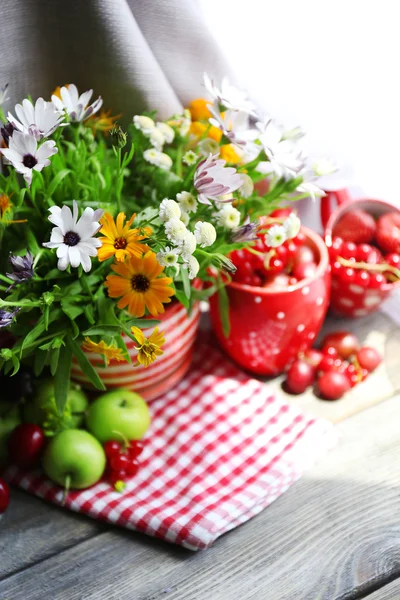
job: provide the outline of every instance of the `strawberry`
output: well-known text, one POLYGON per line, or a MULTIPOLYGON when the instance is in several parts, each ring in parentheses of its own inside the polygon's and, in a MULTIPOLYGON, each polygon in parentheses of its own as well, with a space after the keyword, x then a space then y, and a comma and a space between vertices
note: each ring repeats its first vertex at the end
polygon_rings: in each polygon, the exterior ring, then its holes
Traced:
POLYGON ((364 211, 359 209, 355 209, 344 214, 343 216, 335 226, 333 230, 333 236, 342 238, 345 242, 353 242, 357 244, 364 243, 368 243, 372 241, 376 233, 376 225, 375 221, 371 215, 364 211))
POLYGON ((381 216, 378 220, 377 225, 376 240, 379 246, 384 252, 393 253, 400 253, 400 213, 393 212, 391 213, 387 213, 381 216))

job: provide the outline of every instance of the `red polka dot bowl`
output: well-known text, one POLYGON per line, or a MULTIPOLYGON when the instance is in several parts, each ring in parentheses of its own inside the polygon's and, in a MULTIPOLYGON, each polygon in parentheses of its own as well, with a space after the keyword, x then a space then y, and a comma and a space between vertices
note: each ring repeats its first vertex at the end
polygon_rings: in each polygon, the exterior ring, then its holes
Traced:
POLYGON ((210 315, 214 331, 221 346, 230 357, 243 368, 257 375, 272 376, 281 373, 292 358, 312 345, 320 330, 328 308, 330 289, 330 275, 328 251, 321 237, 310 229, 303 227, 307 242, 314 252, 318 266, 314 276, 303 280, 282 290, 251 286, 232 281, 226 288, 229 300, 230 333, 228 337, 224 336, 218 305, 218 293, 210 298, 210 315))
MULTIPOLYGON (((375 288, 358 286, 351 281, 347 282, 337 274, 332 273, 332 288, 330 308, 335 314, 346 317, 363 317, 377 310, 385 299, 396 289, 400 289, 400 281, 394 283, 386 282, 375 288)), ((325 240, 328 248, 332 245, 333 237, 332 233, 336 225, 345 213, 355 208, 364 210, 376 218, 387 212, 400 212, 399 208, 385 201, 373 199, 348 199, 343 202, 341 196, 337 196, 336 192, 328 192, 323 201, 327 199, 331 207, 336 200, 338 207, 332 212, 325 225, 325 240)))

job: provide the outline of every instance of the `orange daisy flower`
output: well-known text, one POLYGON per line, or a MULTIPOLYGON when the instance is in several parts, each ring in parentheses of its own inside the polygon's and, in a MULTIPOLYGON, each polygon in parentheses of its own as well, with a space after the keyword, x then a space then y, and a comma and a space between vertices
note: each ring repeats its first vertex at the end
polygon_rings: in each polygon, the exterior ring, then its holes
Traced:
POLYGON ((208 105, 213 104, 208 100, 203 98, 199 98, 191 101, 188 107, 193 121, 206 120, 212 116, 208 108, 208 105))
POLYGON ((106 111, 102 109, 99 114, 93 115, 87 120, 86 125, 90 127, 94 133, 95 130, 101 131, 107 134, 112 130, 115 125, 116 121, 122 116, 119 114, 114 116, 111 114, 111 110, 106 111))
POLYGON ((6 223, 10 224, 15 223, 24 223, 28 221, 26 219, 22 220, 10 220, 7 218, 12 209, 13 206, 10 200, 10 197, 5 194, 0 194, 0 223, 6 223))
POLYGON ((111 298, 120 298, 116 306, 121 309, 127 308, 134 317, 143 317, 147 308, 152 317, 165 312, 163 304, 169 303, 174 293, 174 289, 170 286, 172 279, 168 277, 160 277, 164 269, 158 262, 154 252, 148 251, 142 258, 132 255, 129 261, 116 263, 110 268, 117 274, 107 276, 105 285, 111 298))
POLYGON ((88 337, 85 337, 84 341, 81 346, 83 350, 89 353, 96 353, 101 354, 105 357, 107 365, 109 364, 110 360, 123 361, 127 362, 125 358, 122 353, 122 349, 114 345, 109 345, 103 340, 97 343, 92 340, 88 337))
POLYGON ((140 242, 151 235, 152 229, 148 227, 129 229, 137 215, 133 214, 129 221, 124 224, 126 216, 123 212, 119 213, 115 222, 111 214, 106 212, 100 220, 102 226, 100 231, 105 237, 99 238, 102 244, 98 251, 98 258, 101 262, 113 256, 119 261, 124 261, 131 256, 141 257, 150 248, 146 245, 140 242))

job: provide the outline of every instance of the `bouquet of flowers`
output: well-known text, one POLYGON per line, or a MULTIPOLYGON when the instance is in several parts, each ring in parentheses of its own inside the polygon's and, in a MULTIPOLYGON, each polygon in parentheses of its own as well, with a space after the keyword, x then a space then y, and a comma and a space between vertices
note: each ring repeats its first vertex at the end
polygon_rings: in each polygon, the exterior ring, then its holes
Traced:
MULTIPOLYGON (((22 361, 31 363, 37 376, 47 368, 55 378, 55 400, 61 415, 65 405, 73 356, 94 387, 104 390, 104 384, 88 358, 89 353, 102 354, 105 367, 109 361, 131 361, 125 342, 128 337, 136 343, 137 364, 150 365, 162 352, 164 336, 157 327, 148 339, 141 330, 158 323, 157 318, 173 300, 192 310, 193 303, 223 289, 235 268, 228 253, 251 245, 266 221, 258 221, 285 201, 323 194, 315 181, 322 173, 320 165, 310 167, 298 144, 303 133, 298 129, 286 131, 268 118, 262 118, 246 95, 224 80, 220 87, 205 75, 207 98, 194 100, 186 110, 162 122, 152 113, 134 116, 125 131, 118 124, 117 117, 102 109, 101 96, 91 103, 92 89, 81 94, 73 84, 56 89, 50 100, 27 98, 5 115, 6 87, 0 92, 1 150, 3 168, 0 177, 0 327, 9 330, 14 343, 0 349, 0 367, 4 373, 16 374, 22 361)), ((297 234, 301 223, 293 213, 285 220, 274 219, 265 230, 272 249, 297 234)), ((226 313, 226 295, 220 294, 221 311, 226 313)))

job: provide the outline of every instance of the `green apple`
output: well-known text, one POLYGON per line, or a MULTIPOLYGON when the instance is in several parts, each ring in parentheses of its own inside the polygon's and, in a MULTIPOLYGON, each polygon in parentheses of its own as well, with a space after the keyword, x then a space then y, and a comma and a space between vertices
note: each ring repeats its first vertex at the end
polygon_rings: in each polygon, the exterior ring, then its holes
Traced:
POLYGON ((2 402, 0 405, 0 466, 6 462, 8 452, 7 447, 8 438, 10 434, 21 422, 19 409, 18 405, 8 402, 2 402))
POLYGON ((89 407, 86 418, 86 425, 90 432, 102 443, 111 440, 121 441, 121 437, 131 440, 139 440, 143 437, 150 425, 151 420, 148 406, 141 396, 131 391, 122 388, 120 389, 106 393, 97 398, 89 407))
POLYGON ((45 451, 43 459, 43 467, 45 472, 50 479, 56 483, 64 487, 70 487, 74 489, 83 489, 93 485, 102 477, 106 464, 106 457, 103 448, 97 439, 85 430, 75 429, 69 429, 59 433, 53 437, 45 451))
POLYGON ((80 386, 71 382, 66 405, 63 417, 59 417, 56 406, 53 379, 44 379, 38 383, 36 394, 31 402, 26 403, 24 410, 24 421, 34 423, 43 427, 45 422, 52 426, 56 431, 66 429, 79 427, 84 419, 84 414, 88 405, 88 400, 80 386))

